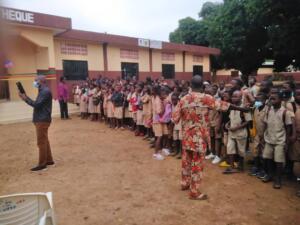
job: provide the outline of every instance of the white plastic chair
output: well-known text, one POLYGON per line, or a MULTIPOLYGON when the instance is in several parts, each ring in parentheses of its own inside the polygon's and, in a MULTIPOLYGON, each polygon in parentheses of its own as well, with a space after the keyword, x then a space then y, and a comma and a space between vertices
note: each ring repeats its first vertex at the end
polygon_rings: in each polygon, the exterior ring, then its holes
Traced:
POLYGON ((0 196, 0 224, 3 225, 56 225, 54 211, 53 206, 52 195, 51 191, 46 193, 26 193, 3 196, 0 196))

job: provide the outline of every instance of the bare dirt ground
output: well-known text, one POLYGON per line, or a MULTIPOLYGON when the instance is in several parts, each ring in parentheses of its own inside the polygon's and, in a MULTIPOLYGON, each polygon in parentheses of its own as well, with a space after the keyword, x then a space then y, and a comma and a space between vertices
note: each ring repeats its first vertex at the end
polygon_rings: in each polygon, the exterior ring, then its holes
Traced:
POLYGON ((37 162, 37 152, 34 126, 30 123, 24 123, 0 126, 0 195, 22 192, 53 192, 55 210, 59 225, 117 225, 121 224, 136 225, 197 225, 215 224, 226 225, 237 225, 300 224, 300 199, 295 197, 296 184, 290 184, 281 190, 274 190, 271 184, 264 184, 258 180, 245 174, 237 174, 230 176, 222 175, 220 168, 207 163, 203 185, 203 191, 209 195, 209 201, 192 201, 188 199, 187 192, 180 191, 180 161, 170 157, 163 161, 156 161, 152 159, 152 152, 145 141, 135 137, 128 131, 116 131, 108 129, 105 125, 88 121, 83 121, 74 117, 69 121, 54 120, 50 128, 50 140, 54 157, 57 163, 55 167, 39 173, 33 173, 28 170, 37 162))

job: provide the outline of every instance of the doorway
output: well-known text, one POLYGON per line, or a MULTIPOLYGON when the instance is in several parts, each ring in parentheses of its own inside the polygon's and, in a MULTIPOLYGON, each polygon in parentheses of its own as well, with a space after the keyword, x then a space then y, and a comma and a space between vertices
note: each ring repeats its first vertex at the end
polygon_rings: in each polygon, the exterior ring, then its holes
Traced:
POLYGON ((198 75, 203 76, 203 66, 201 65, 194 65, 193 68, 193 76, 198 75))
POLYGON ((139 67, 138 63, 133 63, 121 62, 122 79, 126 79, 136 77, 136 79, 138 79, 139 71, 139 67))

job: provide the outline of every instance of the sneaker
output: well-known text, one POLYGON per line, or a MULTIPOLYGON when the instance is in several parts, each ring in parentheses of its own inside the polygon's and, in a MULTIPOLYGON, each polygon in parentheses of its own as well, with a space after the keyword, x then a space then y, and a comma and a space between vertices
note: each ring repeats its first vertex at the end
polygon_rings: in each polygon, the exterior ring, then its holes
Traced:
POLYGON ((222 167, 230 167, 230 163, 229 165, 226 161, 224 161, 220 163, 219 166, 222 167))
POLYGON ((159 153, 157 154, 153 154, 155 155, 154 158, 154 159, 159 160, 164 160, 164 157, 159 153))
POLYGON ((215 154, 214 156, 211 152, 209 155, 205 156, 206 161, 207 160, 215 158, 215 154))
POLYGON ((220 157, 216 156, 215 157, 212 162, 212 164, 216 164, 220 163, 221 159, 220 157))
POLYGON ((164 148, 163 147, 162 152, 165 156, 169 156, 170 154, 170 150, 166 148, 164 148))
POLYGON ((264 183, 268 183, 268 182, 272 181, 272 177, 266 174, 262 179, 262 180, 264 183))
POLYGON ((265 173, 262 169, 261 171, 259 171, 256 175, 257 178, 262 179, 265 175, 265 173))
POLYGON ((46 170, 47 168, 47 166, 37 166, 33 168, 31 168, 31 171, 35 171, 33 172, 37 171, 46 170))
POLYGON ((249 173, 249 175, 253 176, 257 176, 257 175, 259 172, 257 168, 256 167, 252 167, 249 173))

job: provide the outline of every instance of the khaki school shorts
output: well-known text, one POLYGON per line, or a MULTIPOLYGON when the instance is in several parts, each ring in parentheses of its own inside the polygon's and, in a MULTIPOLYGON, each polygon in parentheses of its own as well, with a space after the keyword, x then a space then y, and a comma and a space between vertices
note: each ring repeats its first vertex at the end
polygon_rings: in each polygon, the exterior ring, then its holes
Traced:
POLYGON ((239 154, 241 157, 245 157, 247 142, 247 138, 239 139, 234 139, 229 136, 228 137, 227 149, 227 153, 228 155, 239 154))
POLYGON ((136 123, 138 125, 143 126, 144 125, 143 121, 144 123, 143 118, 143 112, 140 110, 138 110, 136 116, 137 114, 136 123))
POLYGON ((285 161, 285 154, 284 145, 277 145, 266 143, 265 142, 265 146, 263 152, 263 158, 268 159, 273 159, 274 157, 274 161, 280 163, 284 163, 285 161))
POLYGON ((115 107, 114 112, 114 117, 117 119, 122 119, 123 117, 123 107, 115 107))
POLYGON ((289 150, 288 155, 290 160, 292 161, 296 161, 300 162, 300 140, 297 140, 291 147, 289 150))
POLYGON ((152 124, 153 131, 155 135, 155 137, 162 137, 163 135, 167 135, 169 134, 167 124, 157 123, 153 123, 155 124, 152 124))
POLYGON ((149 114, 144 114, 143 117, 143 124, 146 128, 150 128, 151 126, 151 122, 152 116, 149 114))

